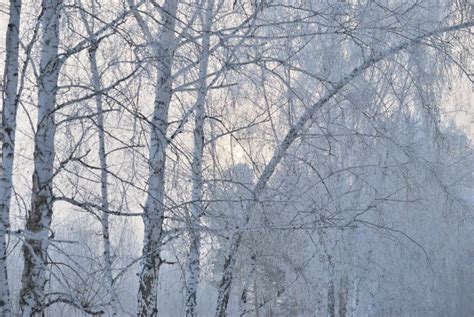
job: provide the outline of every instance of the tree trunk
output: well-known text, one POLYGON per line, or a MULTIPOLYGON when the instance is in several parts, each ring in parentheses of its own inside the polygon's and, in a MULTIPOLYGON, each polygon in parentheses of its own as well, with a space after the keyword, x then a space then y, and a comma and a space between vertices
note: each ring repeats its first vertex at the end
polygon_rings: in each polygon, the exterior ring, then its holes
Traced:
POLYGON ((354 278, 353 283, 353 292, 351 298, 351 309, 350 316, 353 317, 357 316, 357 310, 359 302, 359 280, 356 278, 354 278))
POLYGON ((254 280, 254 301, 255 317, 259 317, 260 316, 259 307, 258 291, 257 278, 256 270, 255 269, 254 280))
POLYGON ((0 137, 2 143, 1 147, 0 184, 0 212, 1 216, 0 229, 0 312, 2 316, 11 316, 12 310, 8 280, 7 263, 7 253, 6 234, 10 226, 9 221, 10 206, 12 187, 12 177, 15 143, 16 121, 18 98, 17 94, 19 69, 18 59, 19 51, 19 36, 21 5, 21 0, 12 0, 10 3, 9 13, 10 13, 6 37, 6 47, 5 74, 4 78, 5 82, 3 101, 2 118, 2 124, 0 137))
POLYGON ((348 286, 348 276, 349 275, 345 274, 341 277, 340 282, 338 297, 339 301, 338 311, 339 317, 345 317, 347 316, 348 306, 348 297, 349 293, 348 286))
POLYGON ((178 0, 167 0, 160 10, 163 18, 163 27, 158 43, 153 46, 157 63, 157 82, 155 90, 155 97, 153 117, 151 119, 151 133, 149 149, 149 167, 148 190, 144 210, 144 232, 143 255, 139 276, 138 305, 138 316, 157 316, 158 311, 157 302, 159 271, 162 262, 159 255, 162 241, 162 226, 164 217, 165 171, 168 119, 168 113, 172 92, 172 81, 171 72, 176 41, 174 33, 178 0))
POLYGON ((219 285, 218 290, 218 297, 217 302, 216 317, 225 317, 227 309, 230 293, 231 286, 233 277, 233 271, 235 264, 236 259, 237 251, 240 245, 242 235, 241 233, 237 233, 232 236, 228 252, 224 260, 223 276, 219 285))
POLYGON ((205 103, 207 94, 207 72, 209 57, 210 37, 210 33, 212 25, 212 12, 214 4, 214 0, 208 0, 207 4, 204 27, 203 28, 204 35, 202 41, 201 61, 199 67, 199 84, 195 112, 194 143, 194 149, 192 165, 192 201, 190 223, 190 235, 191 239, 190 248, 188 256, 188 267, 186 277, 186 316, 193 317, 197 316, 197 291, 200 268, 200 245, 201 235, 199 231, 199 219, 202 213, 202 198, 203 184, 202 167, 204 144, 205 103))
POLYGON ((335 288, 333 279, 330 279, 328 283, 328 288, 327 301, 328 299, 327 306, 328 316, 333 317, 335 317, 336 316, 335 311, 335 304, 336 306, 335 299, 335 288))
MULTIPOLYGON (((118 303, 116 294, 113 283, 111 249, 109 226, 109 211, 107 165, 105 143, 104 123, 102 101, 102 95, 98 93, 95 97, 96 101, 98 134, 99 142, 99 156, 101 176, 101 209, 102 207, 101 223, 105 272, 106 286, 111 308, 112 308, 112 316, 117 316, 118 308, 118 303)), ((92 76, 92 83, 94 90, 100 90, 102 85, 99 74, 96 57, 97 43, 94 43, 92 48, 89 52, 89 58, 92 76)))
MULTIPOLYGON (((105 139, 105 134, 103 108, 102 94, 98 92, 95 96, 97 115, 97 119, 98 137, 99 141, 98 150, 100 169, 101 198, 101 207, 102 211, 101 220, 102 241, 103 245, 105 285, 109 301, 112 311, 112 316, 117 316, 118 308, 118 301, 116 292, 113 283, 110 234, 109 225, 109 210, 108 187, 108 178, 105 139)), ((91 82, 92 88, 96 91, 101 91, 102 85, 97 62, 97 51, 99 43, 94 33, 93 27, 89 23, 86 15, 81 11, 81 16, 88 35, 90 37, 91 47, 89 50, 89 59, 91 74, 91 82)), ((95 13, 95 6, 92 2, 92 12, 95 13)))
POLYGON ((327 308, 328 316, 331 317, 336 317, 336 307, 335 274, 335 268, 331 255, 327 254, 327 249, 324 245, 324 249, 327 255, 329 271, 328 289, 327 296, 327 308))
POLYGON ((43 310, 45 286, 47 282, 46 272, 48 263, 47 252, 49 241, 49 235, 53 209, 53 174, 55 150, 54 141, 56 126, 54 120, 54 114, 58 84, 59 66, 58 55, 59 33, 59 23, 61 0, 43 0, 42 5, 43 14, 42 29, 42 43, 40 67, 40 75, 38 79, 38 116, 37 127, 34 142, 35 143, 33 180, 31 209, 26 220, 26 239, 23 247, 24 267, 22 275, 22 285, 20 293, 20 305, 23 316, 30 316, 43 310))

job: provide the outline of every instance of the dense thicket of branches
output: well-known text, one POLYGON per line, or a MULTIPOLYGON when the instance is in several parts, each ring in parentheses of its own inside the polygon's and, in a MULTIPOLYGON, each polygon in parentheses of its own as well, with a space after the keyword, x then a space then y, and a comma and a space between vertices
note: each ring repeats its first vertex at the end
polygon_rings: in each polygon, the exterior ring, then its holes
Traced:
POLYGON ((474 150, 471 133, 473 64, 473 4, 466 0, 103 0, 11 0, 0 3, 3 62, 0 189, 0 316, 182 316, 474 316, 474 252, 474 150))

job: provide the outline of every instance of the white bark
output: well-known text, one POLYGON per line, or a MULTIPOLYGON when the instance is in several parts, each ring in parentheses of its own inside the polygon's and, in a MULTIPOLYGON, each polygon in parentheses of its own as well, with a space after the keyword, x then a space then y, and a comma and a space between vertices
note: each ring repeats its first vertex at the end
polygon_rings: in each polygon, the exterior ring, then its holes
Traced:
POLYGON ((259 312, 259 306, 257 282, 258 274, 257 270, 256 255, 254 254, 250 257, 251 261, 251 268, 247 275, 243 280, 242 291, 239 304, 239 316, 245 316, 249 311, 249 307, 247 307, 248 303, 249 295, 253 293, 254 297, 254 309, 257 315, 259 312), (253 289, 250 293, 249 291, 252 287, 252 280, 253 282, 253 289))
MULTIPOLYGON (((266 165, 253 190, 254 199, 246 205, 245 212, 244 228, 248 224, 250 212, 256 207, 259 197, 265 189, 268 182, 278 165, 285 155, 287 151, 299 135, 308 121, 313 117, 318 110, 324 106, 336 95, 352 81, 374 65, 414 45, 418 44, 425 39, 443 33, 455 31, 460 29, 472 27, 474 22, 470 21, 465 23, 435 30, 419 36, 394 47, 384 52, 376 54, 362 63, 361 65, 355 68, 346 76, 337 83, 332 86, 329 90, 319 101, 308 107, 296 122, 291 126, 284 139, 279 143, 270 160, 266 165)), ((217 317, 225 317, 226 313, 233 276, 233 272, 236 260, 235 258, 242 239, 243 230, 239 230, 234 233, 231 238, 229 248, 225 259, 224 268, 220 284, 218 290, 218 296, 216 314, 217 317)))
POLYGON ((338 311, 339 317, 345 317, 347 316, 348 308, 348 302, 349 290, 348 277, 347 273, 344 273, 340 280, 338 296, 338 311))
POLYGON ((258 294, 259 290, 258 289, 258 285, 257 281, 258 277, 257 267, 256 256, 253 256, 252 263, 252 267, 254 283, 253 291, 254 293, 254 302, 255 316, 258 317, 259 317, 260 313, 259 310, 260 306, 258 294))
POLYGON ((176 41, 174 33, 178 0, 167 0, 160 9, 163 21, 161 34, 158 42, 154 40, 145 23, 139 16, 138 11, 133 12, 138 22, 147 36, 148 45, 152 45, 156 60, 157 81, 155 91, 154 111, 151 120, 151 133, 149 149, 149 166, 148 189, 144 210, 144 231, 143 254, 139 275, 138 306, 138 316, 154 316, 158 315, 157 299, 159 272, 162 262, 159 256, 163 233, 162 227, 164 216, 165 174, 168 120, 168 113, 172 92, 172 77, 171 72, 172 68, 174 51, 176 47, 176 41))
MULTIPOLYGON (((329 266, 329 278, 328 282, 327 299, 327 312, 329 317, 336 317, 336 299, 335 278, 334 265, 330 260, 328 264, 329 266)), ((330 258, 330 256, 327 257, 330 258)))
POLYGON ((186 316, 197 316, 197 292, 200 267, 200 243, 201 235, 199 231, 199 219, 202 212, 202 201, 203 182, 202 169, 204 141, 205 104, 207 93, 207 79, 210 44, 210 33, 212 25, 212 12, 214 4, 214 0, 208 0, 207 5, 203 29, 204 35, 202 41, 201 61, 199 67, 199 84, 195 112, 194 143, 194 149, 192 165, 192 200, 190 226, 190 248, 188 256, 188 264, 186 278, 186 316))
POLYGON ((9 22, 7 27, 6 46, 5 77, 4 77, 5 83, 3 101, 1 135, 1 156, 2 161, 0 167, 0 213, 1 215, 0 230, 0 314, 3 316, 11 315, 12 311, 8 279, 7 264, 7 254, 6 233, 10 226, 9 222, 10 206, 12 187, 12 176, 15 144, 16 118, 18 102, 17 92, 18 88, 19 64, 18 65, 19 43, 19 36, 21 5, 21 0, 10 1, 9 15, 9 22))
MULTIPOLYGON (((105 134, 103 108, 102 93, 96 93, 95 98, 97 113, 97 119, 98 137, 99 141, 98 148, 100 171, 101 197, 101 208, 102 212, 101 219, 102 238, 104 261, 104 267, 105 285, 112 312, 112 316, 117 316, 118 308, 118 298, 113 283, 110 233, 109 226, 109 209, 108 186, 108 178, 105 139, 105 134)), ((88 34, 91 40, 91 47, 89 50, 89 59, 91 74, 91 83, 94 90, 100 92, 102 87, 97 60, 97 51, 99 43, 94 33, 92 28, 89 24, 86 17, 82 12, 82 18, 88 34)), ((92 11, 96 8, 92 2, 92 11)))
MULTIPOLYGON (((97 120, 99 144, 99 153, 101 193, 101 205, 102 211, 101 220, 102 236, 104 260, 105 278, 106 286, 112 310, 112 316, 117 316, 118 308, 118 301, 113 282, 110 235, 109 226, 109 210, 108 187, 108 179, 105 140, 104 123, 102 101, 102 94, 97 94, 95 98, 97 111, 97 120)), ((99 91, 102 87, 98 69, 96 55, 97 43, 95 43, 93 47, 89 52, 89 58, 92 76, 92 84, 95 90, 99 91)))
POLYGON ((37 128, 34 140, 35 146, 32 196, 31 209, 27 218, 25 231, 27 235, 23 249, 24 265, 22 276, 22 287, 20 293, 20 305, 23 316, 29 316, 42 312, 44 301, 44 289, 47 282, 46 272, 48 263, 47 252, 49 241, 49 234, 52 217, 53 199, 53 187, 52 183, 55 151, 54 146, 54 140, 56 127, 54 119, 54 114, 58 84, 59 65, 58 60, 59 30, 59 23, 61 0, 44 0, 42 4, 43 13, 42 28, 42 42, 40 66, 40 73, 38 79, 38 115, 37 128))
POLYGON ((353 285, 353 292, 351 296, 350 312, 350 316, 353 317, 357 316, 357 311, 359 303, 359 289, 360 283, 359 279, 355 278, 354 278, 352 283, 353 285))

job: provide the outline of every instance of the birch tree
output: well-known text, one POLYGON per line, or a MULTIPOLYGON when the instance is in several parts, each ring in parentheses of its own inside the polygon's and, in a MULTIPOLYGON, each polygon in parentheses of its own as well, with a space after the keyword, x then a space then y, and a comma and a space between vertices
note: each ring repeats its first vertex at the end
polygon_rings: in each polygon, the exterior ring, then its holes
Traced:
POLYGON ((0 254, 0 313, 5 316, 12 313, 7 267, 7 232, 10 228, 10 207, 12 188, 12 178, 15 147, 16 121, 18 102, 18 97, 17 93, 18 89, 19 65, 19 41, 21 6, 21 0, 16 1, 10 1, 9 12, 9 21, 7 29, 6 42, 6 53, 4 83, 3 96, 2 121, 1 133, 2 149, 1 157, 2 161, 0 169, 0 211, 1 215, 0 254))
POLYGON ((48 258, 47 253, 53 209, 53 199, 52 184, 54 168, 55 154, 54 145, 55 127, 54 115, 58 85, 59 69, 58 51, 59 43, 59 25, 61 6, 61 1, 53 0, 47 0, 42 3, 43 10, 40 71, 38 79, 38 113, 37 128, 35 136, 35 145, 33 182, 31 208, 26 224, 26 237, 23 249, 24 265, 22 277, 22 286, 20 304, 23 316, 30 316, 43 310, 45 286, 47 282, 48 258))
MULTIPOLYGON (((99 144, 98 145, 98 152, 100 168, 101 206, 102 211, 101 222, 102 236, 106 288, 109 297, 112 310, 112 315, 116 316, 118 312, 118 301, 115 289, 112 268, 111 248, 109 224, 109 206, 107 160, 106 156, 105 135, 103 100, 101 93, 97 93, 95 97, 96 108, 97 112, 97 124, 99 144)), ((102 90, 102 86, 97 60, 97 53, 99 42, 93 31, 93 24, 91 27, 83 13, 82 17, 88 35, 91 40, 91 46, 88 51, 91 75, 91 84, 94 89, 98 91, 102 90)), ((94 14, 95 8, 94 2, 92 5, 92 14, 94 14)))
POLYGON ((148 187, 143 219, 145 229, 143 247, 143 256, 139 276, 138 305, 138 316, 154 316, 158 315, 157 298, 159 272, 162 262, 160 256, 160 250, 162 242, 164 213, 166 156, 168 120, 168 114, 172 92, 172 74, 173 56, 176 45, 175 27, 176 23, 177 1, 167 0, 163 6, 158 8, 161 17, 163 21, 160 36, 156 39, 139 13, 134 11, 137 21, 145 35, 148 44, 152 51, 155 62, 155 70, 157 74, 153 112, 150 122, 149 167, 148 187))
POLYGON ((198 80, 199 84, 197 95, 195 110, 194 135, 194 149, 192 165, 192 202, 190 220, 190 236, 191 240, 188 258, 188 263, 186 289, 186 316, 197 316, 196 308, 197 304, 197 291, 200 267, 200 244, 201 236, 198 229, 199 223, 199 219, 203 212, 202 200, 203 190, 203 181, 202 170, 204 143, 204 135, 205 105, 207 93, 207 79, 210 43, 210 34, 212 25, 214 1, 208 0, 206 6, 205 14, 203 18, 203 37, 201 45, 201 60, 199 66, 199 76, 198 80))

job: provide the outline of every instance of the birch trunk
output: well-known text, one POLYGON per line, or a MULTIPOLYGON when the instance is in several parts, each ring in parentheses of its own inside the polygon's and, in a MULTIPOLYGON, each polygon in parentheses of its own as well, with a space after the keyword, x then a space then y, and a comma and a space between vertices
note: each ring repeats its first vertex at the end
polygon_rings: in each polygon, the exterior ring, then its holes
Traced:
POLYGON ((341 277, 340 282, 340 287, 338 296, 339 302, 339 307, 338 311, 339 317, 345 317, 347 316, 348 306, 348 297, 349 293, 348 284, 348 276, 346 273, 341 277))
MULTIPOLYGON (((153 45, 156 58, 157 81, 155 91, 154 111, 151 120, 151 133, 149 149, 149 172, 147 197, 144 208, 144 232, 143 255, 139 275, 138 306, 138 316, 158 316, 157 298, 159 271, 162 261, 159 255, 161 246, 163 232, 162 227, 164 216, 165 174, 168 119, 168 113, 172 92, 172 78, 171 73, 176 40, 174 35, 177 6, 177 0, 167 0, 160 9, 163 20, 162 31, 158 43, 153 45)), ((144 23, 140 18, 139 22, 144 23)))
POLYGON ((254 293, 254 301, 255 317, 260 317, 259 308, 260 303, 259 305, 258 290, 257 277, 257 272, 258 271, 254 270, 254 285, 253 289, 254 293))
POLYGON ((0 230, 0 312, 1 316, 8 316, 12 314, 12 310, 9 288, 7 266, 7 253, 6 234, 10 226, 9 222, 10 206, 12 187, 12 177, 15 143, 16 121, 18 98, 17 94, 18 88, 19 62, 18 64, 19 46, 19 36, 21 5, 21 0, 10 1, 9 14, 9 22, 7 27, 6 44, 5 77, 4 75, 5 85, 3 99, 2 120, 1 133, 0 137, 2 143, 1 147, 0 184, 0 211, 1 215, 0 230))
POLYGON ((353 317, 357 316, 357 311, 359 303, 359 281, 356 277, 353 281, 353 293, 351 299, 351 312, 350 316, 353 317))
POLYGON ((253 254, 250 259, 251 259, 251 270, 244 279, 243 284, 242 291, 240 299, 239 308, 239 316, 245 316, 249 311, 247 306, 248 302, 249 290, 253 286, 250 286, 253 280, 254 307, 257 315, 259 312, 258 296, 257 293, 258 292, 257 285, 257 269, 256 256, 257 255, 253 254))
MULTIPOLYGON (((118 308, 118 303, 116 294, 113 283, 111 249, 109 226, 109 211, 108 188, 107 162, 106 157, 104 123, 102 101, 102 95, 97 93, 95 97, 97 112, 97 120, 99 144, 99 156, 101 184, 101 206, 102 210, 101 221, 105 274, 105 279, 108 296, 112 310, 112 316, 117 316, 118 308)), ((92 83, 94 90, 99 91, 102 87, 96 59, 97 43, 93 43, 93 47, 89 51, 89 56, 92 78, 92 83)))
POLYGON ((23 248, 24 266, 22 276, 22 285, 20 293, 20 306, 23 316, 30 316, 42 312, 44 308, 44 292, 47 281, 46 273, 48 264, 47 251, 49 240, 49 234, 52 217, 53 199, 53 182, 52 184, 55 151, 54 146, 54 141, 56 126, 54 120, 54 114, 58 84, 59 66, 58 55, 59 33, 59 21, 61 0, 43 0, 42 5, 43 14, 42 29, 42 42, 40 66, 40 74, 38 78, 38 116, 37 127, 34 142, 35 143, 31 209, 26 220, 26 236, 23 248))
POLYGON ((212 12, 214 4, 214 0, 208 0, 207 5, 203 30, 204 34, 202 41, 201 61, 199 67, 199 84, 195 112, 194 143, 194 149, 192 165, 192 200, 190 226, 190 235, 191 239, 188 257, 188 265, 186 277, 186 316, 192 317, 197 316, 197 291, 200 268, 200 245, 201 235, 199 231, 199 218, 202 213, 202 203, 201 203, 203 187, 202 167, 204 143, 205 104, 207 93, 207 79, 210 43, 210 33, 212 25, 212 12))
POLYGON ((327 299, 327 312, 329 317, 336 317, 336 299, 335 278, 335 266, 332 260, 332 256, 327 253, 328 251, 326 247, 324 247, 328 262, 329 274, 328 286, 327 299))
MULTIPOLYGON (((109 224, 109 211, 108 188, 108 178, 105 141, 105 134, 103 110, 102 93, 97 93, 95 98, 97 113, 97 122, 99 145, 98 150, 100 169, 101 199, 101 207, 102 211, 101 220, 102 241, 103 245, 105 285, 109 301, 112 311, 112 316, 117 316, 118 308, 118 301, 113 282, 110 235, 109 224)), ((88 34, 91 40, 91 47, 89 50, 89 59, 91 74, 91 80, 92 88, 96 91, 101 91, 102 87, 97 60, 97 51, 99 43, 96 36, 93 31, 93 23, 90 25, 85 14, 81 11, 81 16, 88 34)), ((92 12, 95 12, 95 6, 92 2, 92 12)))
POLYGON ((231 240, 229 250, 224 260, 224 265, 223 274, 218 290, 217 308, 216 313, 216 317, 225 317, 226 315, 227 308, 230 294, 230 290, 233 277, 233 269, 235 265, 237 251, 240 245, 242 234, 233 234, 231 240))

